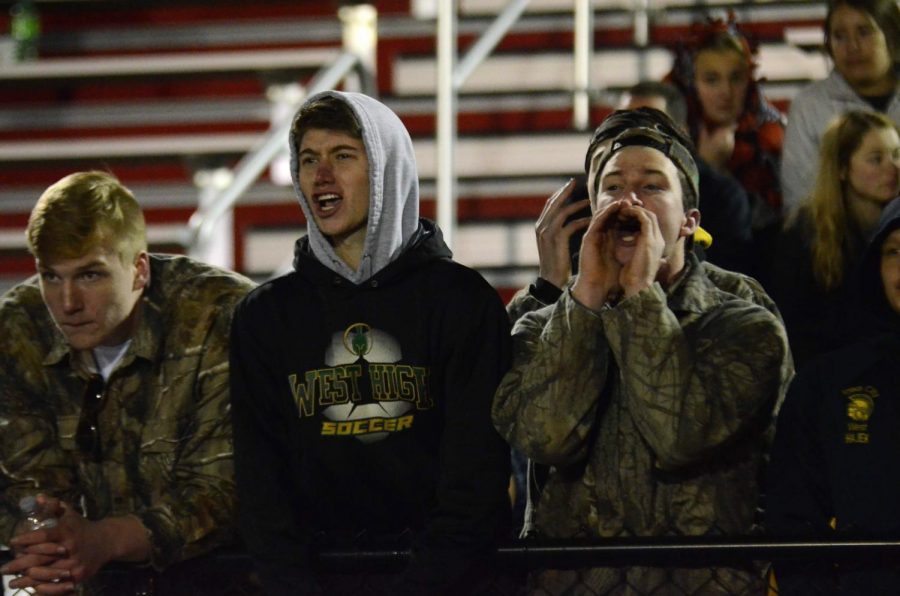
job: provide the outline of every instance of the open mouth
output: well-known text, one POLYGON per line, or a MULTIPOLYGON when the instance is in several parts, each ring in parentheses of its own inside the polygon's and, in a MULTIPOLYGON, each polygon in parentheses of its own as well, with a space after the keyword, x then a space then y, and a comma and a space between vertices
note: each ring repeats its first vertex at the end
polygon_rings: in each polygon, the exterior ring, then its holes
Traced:
POLYGON ((327 193, 314 198, 319 209, 323 213, 328 213, 334 211, 337 207, 341 200, 341 196, 335 193, 327 193))
POLYGON ((634 218, 627 218, 623 219, 617 219, 608 226, 616 238, 625 242, 629 242, 634 241, 641 232, 640 222, 634 218))

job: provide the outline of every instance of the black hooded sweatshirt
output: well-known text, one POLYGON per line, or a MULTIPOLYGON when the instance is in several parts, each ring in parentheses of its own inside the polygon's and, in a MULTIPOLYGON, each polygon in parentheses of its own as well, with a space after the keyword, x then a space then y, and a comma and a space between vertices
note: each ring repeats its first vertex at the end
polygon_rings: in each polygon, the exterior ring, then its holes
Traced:
POLYGON ((241 304, 235 315, 232 337, 232 400, 242 533, 261 570, 269 594, 315 592, 309 557, 311 547, 403 547, 405 529, 419 551, 414 559, 410 582, 442 584, 453 580, 455 561, 485 551, 508 525, 509 448, 490 425, 490 401, 509 360, 509 329, 503 306, 495 291, 475 272, 453 262, 437 230, 424 220, 419 237, 403 255, 364 283, 356 286, 319 263, 309 252, 305 238, 297 242, 296 272, 262 285, 241 304))
MULTIPOLYGON (((508 320, 498 294, 478 273, 455 262, 435 225, 418 217, 418 183, 412 142, 400 119, 379 101, 359 94, 330 91, 307 99, 307 104, 328 96, 345 103, 355 114, 366 151, 369 199, 365 242, 359 266, 354 270, 340 259, 317 224, 312 204, 299 185, 299 139, 292 133, 290 143, 295 189, 308 221, 308 235, 297 242, 293 273, 261 285, 235 311, 231 342, 231 396, 241 533, 260 571, 266 594, 351 593, 467 593, 483 555, 509 524, 509 448, 491 425, 490 410, 494 392, 510 363, 511 338, 508 320), (392 577, 368 578, 350 588, 338 574, 327 574, 311 563, 316 550, 327 547, 393 549, 413 546, 413 560, 396 586, 392 577)), ((325 187, 313 191, 341 197, 333 214, 345 217, 347 203, 359 198, 337 181, 324 176, 325 187)))
MULTIPOLYGON (((900 358, 900 315, 889 307, 880 275, 881 248, 887 236, 900 226, 900 198, 884 209, 878 230, 868 246, 856 279, 865 339, 812 361, 794 380, 779 415, 768 474, 766 517, 768 530, 772 535, 823 538, 873 538, 900 539, 900 358)), ((861 563, 844 562, 838 565, 812 561, 787 562, 774 566, 780 594, 900 594, 900 564, 890 565, 876 561, 861 563)))

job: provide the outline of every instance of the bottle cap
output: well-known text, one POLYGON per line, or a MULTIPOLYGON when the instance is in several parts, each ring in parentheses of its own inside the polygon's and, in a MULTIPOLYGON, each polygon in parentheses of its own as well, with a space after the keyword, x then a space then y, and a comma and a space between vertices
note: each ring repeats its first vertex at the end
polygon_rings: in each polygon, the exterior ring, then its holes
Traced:
POLYGON ((36 497, 32 495, 27 496, 23 497, 19 500, 19 507, 22 512, 27 513, 34 512, 37 508, 37 504, 36 497))

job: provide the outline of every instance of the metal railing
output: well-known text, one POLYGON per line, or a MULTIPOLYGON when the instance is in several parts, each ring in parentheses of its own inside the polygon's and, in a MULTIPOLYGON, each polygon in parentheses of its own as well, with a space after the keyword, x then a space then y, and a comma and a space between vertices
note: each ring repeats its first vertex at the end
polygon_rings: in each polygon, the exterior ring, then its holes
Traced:
MULTIPOLYGON (((454 150, 457 139, 457 104, 459 91, 472 73, 490 54, 525 11, 531 0, 510 0, 462 59, 457 62, 457 1, 440 2, 438 10, 437 41, 437 166, 436 184, 437 222, 447 244, 452 250, 457 222, 457 194, 454 150)), ((590 0, 574 0, 574 28, 575 34, 574 51, 573 128, 586 131, 590 124, 590 61, 593 51, 592 9, 590 0)))
MULTIPOLYGON (((600 567, 626 569, 636 567, 660 568, 664 573, 680 568, 750 568, 755 562, 758 568, 765 569, 765 562, 856 563, 896 563, 900 558, 900 540, 841 539, 837 540, 815 539, 737 537, 721 538, 699 537, 672 537, 668 538, 635 538, 568 540, 540 540, 532 539, 513 541, 499 546, 491 556, 490 566, 500 572, 513 575, 523 581, 527 572, 543 570, 583 570, 600 567)), ((383 550, 355 548, 320 551, 314 558, 316 570, 325 574, 336 572, 345 575, 359 574, 360 578, 375 570, 387 574, 400 571, 409 560, 410 552, 403 548, 383 550)), ((208 558, 206 562, 224 568, 248 570, 252 568, 249 558, 244 552, 225 551, 208 558)), ((112 564, 102 572, 111 576, 146 573, 145 569, 122 564, 112 564)), ((0 565, 11 559, 9 552, 0 552, 0 565)), ((199 586, 196 596, 207 593, 199 586)), ((576 573, 574 581, 582 581, 576 573)), ((147 581, 134 582, 146 586, 147 581)))
MULTIPOLYGON (((256 149, 242 158, 233 170, 230 182, 219 189, 214 189, 210 196, 202 198, 200 207, 192 215, 189 220, 186 244, 190 249, 190 254, 203 261, 215 233, 217 224, 222 217, 233 209, 239 199, 255 182, 280 152, 287 147, 289 133, 292 121, 289 114, 283 121, 275 123, 265 134, 256 149)), ((349 52, 344 52, 331 64, 321 69, 314 77, 303 94, 296 98, 288 108, 290 114, 301 104, 304 97, 333 88, 345 77, 361 68, 361 61, 358 56, 349 52)))
MULTIPOLYGON (((437 221, 442 230, 445 242, 452 248, 457 224, 457 195, 454 150, 457 140, 457 103, 459 91, 476 68, 487 58, 524 12, 531 0, 511 0, 458 62, 457 59, 457 0, 439 2, 436 35, 437 65, 436 115, 437 165, 436 179, 437 221)), ((256 148, 242 158, 224 184, 217 187, 213 185, 201 192, 200 206, 190 219, 185 243, 191 255, 200 259, 217 262, 209 256, 213 237, 219 232, 218 224, 233 209, 241 195, 245 193, 286 146, 290 123, 289 117, 286 122, 275 122, 256 148)), ((290 108, 298 108, 304 96, 335 87, 348 73, 355 72, 361 76, 363 92, 375 96, 374 71, 375 36, 350 33, 360 29, 357 20, 342 16, 345 30, 344 39, 345 52, 336 62, 320 71, 305 91, 290 108), (353 41, 365 38, 370 45, 353 41)), ((593 51, 593 11, 590 0, 575 0, 573 13, 575 38, 574 46, 573 128, 585 131, 590 125, 590 62, 593 51)))
POLYGON ((264 134, 256 148, 242 158, 231 172, 225 172, 225 182, 201 189, 198 209, 190 217, 184 243, 190 255, 198 259, 226 266, 231 264, 219 262, 212 252, 215 238, 220 232, 219 224, 233 209, 242 195, 251 187, 278 155, 286 149, 293 115, 306 97, 335 87, 349 76, 356 75, 361 92, 377 97, 374 74, 375 50, 377 35, 375 9, 368 5, 341 7, 339 14, 344 30, 343 40, 344 50, 332 63, 322 67, 305 88, 294 94, 283 94, 284 105, 279 106, 282 117, 273 121, 268 131, 264 134))

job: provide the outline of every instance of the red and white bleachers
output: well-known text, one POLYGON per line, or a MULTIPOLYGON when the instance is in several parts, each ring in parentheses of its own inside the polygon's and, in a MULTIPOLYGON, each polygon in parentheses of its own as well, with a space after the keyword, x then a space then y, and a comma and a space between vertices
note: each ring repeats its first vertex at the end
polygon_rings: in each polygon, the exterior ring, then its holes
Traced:
MULTIPOLYGON (((29 210, 42 190, 61 176, 80 169, 109 169, 134 191, 146 210, 153 249, 182 250, 186 221, 197 205, 196 171, 232 165, 257 143, 269 124, 272 106, 267 96, 283 84, 304 83, 341 48, 341 29, 335 14, 336 3, 276 0, 199 2, 50 1, 38 3, 44 29, 37 63, 0 64, 0 288, 32 272, 22 233, 29 210)), ((537 260, 532 227, 546 197, 581 167, 589 133, 572 129, 572 0, 533 0, 523 18, 462 87, 459 102, 459 141, 456 149, 460 226, 454 248, 458 259, 480 269, 505 294, 532 276, 537 260)), ((423 214, 434 216, 435 138, 435 21, 415 17, 425 3, 408 0, 379 1, 378 87, 381 98, 401 116, 414 138, 422 186, 423 214)), ((644 78, 658 78, 669 69, 671 49, 702 13, 696 3, 654 1, 648 48, 634 48, 631 9, 606 0, 595 2, 593 80, 596 89, 591 118, 598 122, 611 108, 615 92, 644 78)), ((761 2, 734 6, 745 28, 761 40, 760 74, 766 77, 765 92, 784 108, 802 84, 825 75, 828 65, 822 55, 799 46, 815 39, 824 11, 824 2, 761 2)), ((262 279, 289 261, 293 241, 302 231, 302 219, 291 189, 262 177, 242 199, 234 214, 235 268, 262 279)), ((462 0, 459 4, 460 53, 481 33, 506 3, 502 0, 462 0)), ((715 2, 716 11, 732 4, 715 2)))

